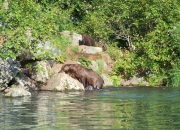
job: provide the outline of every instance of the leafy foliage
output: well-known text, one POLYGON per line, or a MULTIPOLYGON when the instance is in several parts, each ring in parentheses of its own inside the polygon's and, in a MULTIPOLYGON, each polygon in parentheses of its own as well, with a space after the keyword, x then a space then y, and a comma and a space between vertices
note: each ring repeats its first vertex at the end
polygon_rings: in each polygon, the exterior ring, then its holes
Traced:
POLYGON ((86 68, 90 68, 89 67, 91 63, 91 61, 90 60, 85 58, 86 57, 79 57, 78 60, 82 65, 83 66, 86 68))
POLYGON ((118 87, 120 85, 121 77, 119 76, 114 75, 109 78, 112 80, 113 84, 113 86, 118 87))
POLYGON ((105 62, 103 60, 99 60, 97 61, 98 65, 97 73, 101 75, 103 73, 104 67, 105 62))
POLYGON ((128 79, 134 74, 135 74, 137 68, 136 67, 136 63, 135 65, 134 59, 135 55, 132 53, 127 52, 129 51, 125 51, 125 55, 124 53, 125 57, 123 58, 119 58, 116 63, 114 67, 114 71, 116 75, 121 75, 124 77, 122 78, 126 78, 128 79))
POLYGON ((107 48, 106 53, 108 53, 110 55, 111 59, 115 60, 115 61, 119 59, 120 58, 121 58, 122 53, 120 49, 115 46, 115 47, 111 45, 108 47, 107 48))
POLYGON ((38 4, 32 0, 24 1, 13 0, 9 0, 8 3, 8 9, 6 10, 3 6, 3 2, 1 2, 2 9, 0 12, 1 18, 0 20, 2 24, 1 30, 0 30, 7 38, 7 42, 5 42, 1 51, 2 52, 0 55, 3 57, 10 57, 15 58, 19 55, 20 55, 22 50, 24 49, 36 54, 37 50, 38 52, 37 45, 40 42, 44 42, 52 38, 52 34, 54 36, 59 35, 59 31, 63 30, 64 29, 70 29, 67 23, 66 25, 65 23, 66 27, 64 27, 64 22, 69 20, 69 18, 65 16, 68 15, 68 12, 63 11, 56 7, 49 6, 47 10, 40 4, 38 4))
POLYGON ((178 67, 174 68, 172 71, 172 76, 171 74, 172 78, 171 76, 172 83, 172 86, 175 87, 180 87, 180 77, 179 79, 180 75, 180 68, 178 67))
POLYGON ((63 63, 65 62, 65 58, 61 55, 60 55, 56 57, 56 62, 63 63))

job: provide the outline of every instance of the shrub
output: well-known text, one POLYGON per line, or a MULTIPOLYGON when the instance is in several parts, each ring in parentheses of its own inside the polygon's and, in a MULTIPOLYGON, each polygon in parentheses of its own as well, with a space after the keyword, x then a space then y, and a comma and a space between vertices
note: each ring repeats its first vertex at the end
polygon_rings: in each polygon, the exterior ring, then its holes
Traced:
POLYGON ((134 73, 135 75, 136 69, 137 71, 137 66, 135 60, 134 61, 135 54, 133 53, 129 53, 131 52, 126 51, 124 55, 124 58, 119 58, 115 64, 114 67, 114 75, 115 73, 118 77, 118 75, 122 75, 123 77, 124 78, 128 78, 126 79, 130 78, 134 73))
POLYGON ((91 61, 90 60, 85 58, 86 57, 79 57, 78 60, 82 65, 83 66, 87 68, 89 68, 89 67, 91 63, 91 61))
POLYGON ((98 61, 98 66, 97 73, 101 75, 104 69, 104 64, 106 63, 102 60, 98 60, 97 63, 98 61))
POLYGON ((111 81, 113 82, 113 86, 118 87, 119 86, 121 81, 121 77, 120 76, 112 75, 114 76, 110 76, 111 81))
POLYGON ((108 53, 112 60, 117 60, 122 57, 122 55, 121 57, 122 53, 120 49, 111 45, 107 47, 106 53, 108 53))
POLYGON ((63 63, 64 63, 65 59, 66 58, 61 55, 60 55, 56 57, 56 62, 63 63))

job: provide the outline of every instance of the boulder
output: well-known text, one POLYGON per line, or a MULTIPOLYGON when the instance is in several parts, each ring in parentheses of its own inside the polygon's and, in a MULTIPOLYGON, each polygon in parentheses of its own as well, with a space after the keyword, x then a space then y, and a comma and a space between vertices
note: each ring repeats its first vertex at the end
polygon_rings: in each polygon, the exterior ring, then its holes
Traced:
POLYGON ((25 88, 23 89, 28 89, 26 90, 30 91, 38 90, 38 87, 36 85, 35 81, 34 81, 25 75, 24 74, 20 74, 15 77, 15 81, 19 84, 25 88))
POLYGON ((61 35, 68 37, 69 37, 70 40, 72 45, 77 46, 79 46, 79 42, 82 41, 82 35, 75 33, 73 33, 69 31, 64 31, 60 33, 63 34, 61 35))
POLYGON ((104 60, 99 59, 95 61, 91 61, 90 69, 91 67, 94 71, 99 72, 97 71, 102 72, 105 70, 106 72, 107 65, 104 60))
POLYGON ((31 96, 31 93, 29 91, 25 90, 26 89, 22 86, 20 85, 16 86, 14 85, 10 88, 5 90, 5 97, 18 97, 27 96, 31 96))
POLYGON ((74 79, 68 75, 64 73, 60 73, 56 74, 49 79, 47 83, 48 84, 43 86, 39 89, 42 90, 58 91, 73 90, 84 90, 84 87, 78 80, 74 79))
POLYGON ((30 27, 26 27, 26 31, 25 34, 27 38, 30 43, 35 44, 32 42, 36 42, 38 43, 36 47, 37 51, 38 50, 37 52, 33 52, 26 49, 22 49, 22 51, 21 55, 18 56, 18 60, 21 61, 28 61, 33 59, 33 57, 37 57, 35 58, 39 60, 50 59, 56 59, 54 58, 61 54, 61 51, 56 47, 58 46, 54 45, 51 41, 41 41, 32 36, 32 29, 30 27))
POLYGON ((79 51, 86 53, 91 54, 99 53, 103 51, 101 47, 96 47, 90 46, 80 45, 79 47, 79 51))
POLYGON ((102 86, 107 87, 113 86, 113 82, 111 80, 106 74, 102 74, 101 77, 102 77, 104 81, 104 85, 102 86))
POLYGON ((128 80, 122 79, 120 85, 123 86, 143 86, 141 85, 145 86, 149 86, 149 83, 144 79, 145 78, 138 75, 140 74, 134 74, 136 75, 132 75, 134 76, 128 80))
POLYGON ((20 62, 17 61, 12 59, 4 60, 0 59, 0 87, 2 90, 5 86, 6 88, 10 82, 20 71, 20 62))
POLYGON ((37 46, 37 47, 39 50, 40 51, 36 51, 38 52, 33 55, 37 57, 42 57, 43 55, 43 59, 53 59, 59 55, 61 55, 61 51, 54 45, 49 41, 44 41, 46 42, 39 42, 37 46), (45 53, 46 55, 47 56, 44 55, 45 53))
POLYGON ((72 45, 79 45, 79 43, 82 39, 82 35, 74 33, 73 33, 71 37, 72 37, 72 45))
POLYGON ((49 63, 50 62, 42 61, 38 61, 34 64, 33 69, 33 73, 31 77, 33 80, 39 82, 44 83, 48 80, 46 79, 49 79, 51 67, 49 63))

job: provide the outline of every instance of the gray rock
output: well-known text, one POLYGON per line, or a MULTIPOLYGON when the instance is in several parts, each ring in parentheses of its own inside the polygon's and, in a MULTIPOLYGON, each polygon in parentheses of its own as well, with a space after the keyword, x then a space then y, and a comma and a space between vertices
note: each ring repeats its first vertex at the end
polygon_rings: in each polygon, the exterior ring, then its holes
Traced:
POLYGON ((23 74, 19 74, 21 75, 17 75, 15 78, 16 82, 20 84, 20 85, 24 87, 24 89, 28 90, 29 91, 39 90, 38 89, 36 85, 35 81, 34 81, 25 75, 23 74))
POLYGON ((102 71, 102 73, 105 69, 106 71, 107 64, 105 63, 106 62, 100 59, 99 59, 95 61, 91 61, 90 69, 91 67, 94 71, 99 72, 97 71, 102 71))
POLYGON ((96 47, 90 46, 80 45, 79 47, 79 51, 86 53, 91 54, 99 53, 103 51, 101 47, 96 47))
POLYGON ((33 75, 31 77, 33 80, 44 83, 48 80, 46 79, 50 79, 49 78, 51 67, 49 63, 50 62, 44 61, 37 61, 33 67, 33 75))
POLYGON ((38 50, 37 53, 34 54, 34 56, 38 58, 39 57, 43 59, 53 59, 62 53, 61 52, 55 45, 53 45, 50 41, 47 41, 43 42, 39 42, 37 46, 38 50), (45 52, 47 54, 48 52, 49 55, 45 55, 45 52))
POLYGON ((27 96, 31 96, 31 93, 29 91, 25 90, 26 89, 22 86, 20 85, 18 86, 13 86, 10 88, 5 90, 5 97, 18 97, 27 96))
POLYGON ((149 84, 145 79, 137 74, 135 74, 131 79, 127 80, 123 79, 121 80, 121 84, 119 85, 124 86, 148 86, 149 84))
POLYGON ((74 33, 72 35, 72 45, 79 45, 79 41, 82 41, 82 35, 74 33))
POLYGON ((61 54, 61 51, 50 41, 40 41, 40 40, 33 37, 31 31, 32 29, 30 27, 26 27, 26 31, 25 34, 29 42, 31 43, 35 41, 38 43, 35 50, 37 49, 38 51, 35 52, 27 50, 28 49, 22 49, 22 51, 21 55, 18 56, 18 58, 20 61, 24 61, 31 60, 34 58, 32 57, 37 57, 35 58, 40 60, 49 59, 55 59, 55 57, 61 54))
POLYGON ((111 80, 107 75, 103 74, 100 76, 102 77, 104 81, 104 85, 102 86, 108 87, 109 86, 113 86, 113 82, 111 80))
POLYGON ((58 91, 73 90, 84 90, 84 87, 78 80, 74 79, 68 75, 64 73, 59 73, 53 76, 48 80, 47 85, 42 86, 40 89, 43 90, 58 91))
POLYGON ((20 62, 17 61, 12 59, 6 60, 8 61, 0 59, 0 87, 7 87, 9 82, 20 72, 20 62))
POLYGON ((123 86, 130 86, 130 84, 131 84, 129 80, 126 80, 122 79, 120 85, 123 86))
POLYGON ((72 45, 77 46, 79 46, 79 41, 82 41, 82 35, 68 31, 64 31, 60 33, 63 34, 61 35, 68 37, 69 37, 70 40, 72 45))

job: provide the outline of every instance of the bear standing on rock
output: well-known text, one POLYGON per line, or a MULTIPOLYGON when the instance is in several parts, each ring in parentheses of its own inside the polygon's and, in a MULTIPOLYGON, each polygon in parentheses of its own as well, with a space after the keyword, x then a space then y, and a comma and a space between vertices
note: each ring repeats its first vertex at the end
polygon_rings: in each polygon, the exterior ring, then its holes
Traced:
POLYGON ((93 38, 86 34, 82 34, 82 41, 79 42, 79 45, 94 46, 95 46, 95 43, 93 38))
POLYGON ((94 90, 95 89, 102 89, 104 82, 104 81, 101 76, 91 69, 84 68, 82 65, 78 64, 67 64, 63 65, 60 71, 60 72, 64 72, 69 75, 73 78, 78 80, 78 81, 82 83, 86 90, 87 89, 91 89, 92 86, 94 90))

